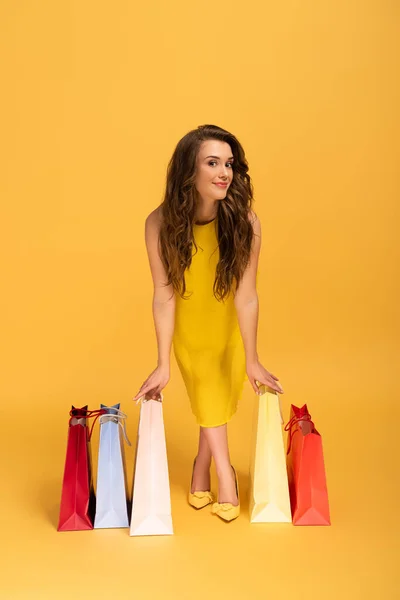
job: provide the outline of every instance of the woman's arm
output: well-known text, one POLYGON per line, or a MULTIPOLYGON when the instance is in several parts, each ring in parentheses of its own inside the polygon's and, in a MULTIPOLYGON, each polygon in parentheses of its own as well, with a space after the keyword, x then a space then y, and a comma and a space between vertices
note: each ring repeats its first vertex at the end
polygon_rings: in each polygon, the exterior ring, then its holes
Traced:
POLYGON ((251 253, 250 262, 236 291, 235 298, 235 305, 238 319, 246 355, 246 363, 249 364, 258 360, 257 343, 257 334, 259 307, 256 285, 256 279, 261 243, 261 224, 255 213, 251 212, 249 215, 250 219, 253 223, 254 239, 251 253))
POLYGON ((166 280, 166 273, 159 254, 158 246, 160 223, 159 210, 155 209, 147 218, 145 222, 145 239, 154 286, 153 301, 153 315, 158 347, 158 365, 142 384, 138 392, 132 400, 138 400, 142 397, 149 399, 157 399, 168 382, 170 377, 170 353, 174 328, 175 316, 175 296, 171 285, 166 287, 162 285, 166 280))
POLYGON ((170 356, 175 320, 175 296, 172 284, 168 286, 163 285, 167 279, 165 270, 159 254, 158 244, 160 224, 159 209, 155 209, 147 218, 145 222, 145 239, 148 256, 154 287, 152 308, 158 348, 158 366, 167 368, 169 371, 170 363, 170 356))
POLYGON ((259 359, 257 348, 258 306, 259 306, 256 285, 258 262, 261 244, 261 225, 259 220, 255 214, 251 212, 248 216, 253 223, 253 228, 255 234, 251 253, 250 262, 239 285, 235 295, 235 304, 246 356, 246 372, 250 383, 256 393, 260 393, 257 383, 264 384, 280 393, 284 393, 283 389, 279 382, 279 378, 264 368, 259 359))

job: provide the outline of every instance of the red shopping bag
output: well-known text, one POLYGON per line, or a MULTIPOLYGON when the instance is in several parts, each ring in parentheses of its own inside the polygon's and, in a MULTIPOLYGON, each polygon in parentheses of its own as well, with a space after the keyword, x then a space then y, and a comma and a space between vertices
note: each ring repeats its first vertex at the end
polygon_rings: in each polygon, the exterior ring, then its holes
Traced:
POLYGON ((103 410, 87 411, 88 405, 81 408, 72 407, 70 413, 68 437, 59 518, 58 531, 93 529, 93 521, 95 510, 95 497, 92 482, 92 477, 90 447, 90 438, 97 417, 106 412, 103 410), (87 418, 95 417, 91 430, 87 426, 87 418))
POLYGON ((286 458, 293 525, 330 525, 330 515, 321 436, 315 427, 306 404, 300 408, 291 404, 290 420, 285 426, 285 431, 288 431, 287 448, 286 458))

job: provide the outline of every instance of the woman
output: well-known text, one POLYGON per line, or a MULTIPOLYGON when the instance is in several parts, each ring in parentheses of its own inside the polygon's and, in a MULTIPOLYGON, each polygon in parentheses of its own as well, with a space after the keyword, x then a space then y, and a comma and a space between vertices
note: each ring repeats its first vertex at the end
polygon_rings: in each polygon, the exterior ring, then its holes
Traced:
POLYGON ((168 166, 165 195, 162 204, 147 217, 145 225, 145 239, 154 286, 153 311, 158 347, 158 366, 143 383, 135 398, 157 398, 170 379, 170 354, 171 344, 188 393, 192 410, 200 427, 198 450, 193 466, 189 503, 197 509, 213 503, 212 512, 228 522, 239 515, 240 509, 237 475, 230 461, 227 436, 227 423, 235 413, 245 380, 249 380, 254 390, 258 392, 257 381, 283 394, 277 377, 265 369, 259 361, 256 346, 258 316, 257 271, 261 240, 260 222, 252 209, 253 189, 243 148, 234 135, 214 125, 203 125, 185 135, 178 143, 168 166), (218 477, 218 502, 210 491, 210 464, 213 456, 218 477))

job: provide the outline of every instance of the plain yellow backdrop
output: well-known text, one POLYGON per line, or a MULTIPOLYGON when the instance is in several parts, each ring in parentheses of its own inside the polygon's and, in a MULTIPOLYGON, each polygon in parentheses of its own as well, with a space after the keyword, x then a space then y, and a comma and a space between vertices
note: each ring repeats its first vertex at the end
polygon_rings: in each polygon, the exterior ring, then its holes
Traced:
MULTIPOLYGON (((399 240, 399 5, 388 0, 250 2, 191 2, 180 0, 149 2, 71 0, 18 2, 3 0, 0 6, 1 104, 1 461, 2 571, 0 597, 6 599, 89 598, 227 598, 395 599, 399 597, 399 381, 399 240), (179 139, 190 129, 209 122, 233 131, 245 148, 255 189, 255 209, 261 220, 263 237, 259 269, 259 303, 258 351, 262 364, 279 377, 285 391, 282 400, 285 420, 292 404, 307 404, 323 439, 332 527, 295 527, 290 524, 250 525, 248 515, 248 474, 254 392, 247 382, 238 411, 228 427, 232 462, 238 470, 242 512, 238 520, 226 525, 207 508, 196 513, 185 501, 199 434, 176 362, 171 351, 171 379, 163 393, 175 536, 130 538, 126 529, 63 533, 56 532, 70 406, 122 403, 134 449, 139 411, 131 399, 156 365, 157 350, 151 307, 153 289, 144 240, 144 219, 162 201, 167 163, 179 139)), ((133 449, 127 448, 128 479, 132 483, 133 449)), ((98 429, 91 447, 96 468, 98 429)))

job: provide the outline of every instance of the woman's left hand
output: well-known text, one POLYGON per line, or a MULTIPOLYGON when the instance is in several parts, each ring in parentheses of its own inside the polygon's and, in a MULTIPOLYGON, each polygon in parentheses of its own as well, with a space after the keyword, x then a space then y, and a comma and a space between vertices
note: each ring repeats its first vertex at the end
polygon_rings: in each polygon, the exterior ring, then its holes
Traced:
POLYGON ((249 381, 253 388, 256 393, 259 394, 259 388, 256 382, 257 380, 260 384, 264 384, 273 389, 279 393, 284 393, 283 389, 280 384, 278 378, 262 366, 258 359, 254 361, 246 364, 246 371, 249 381))

